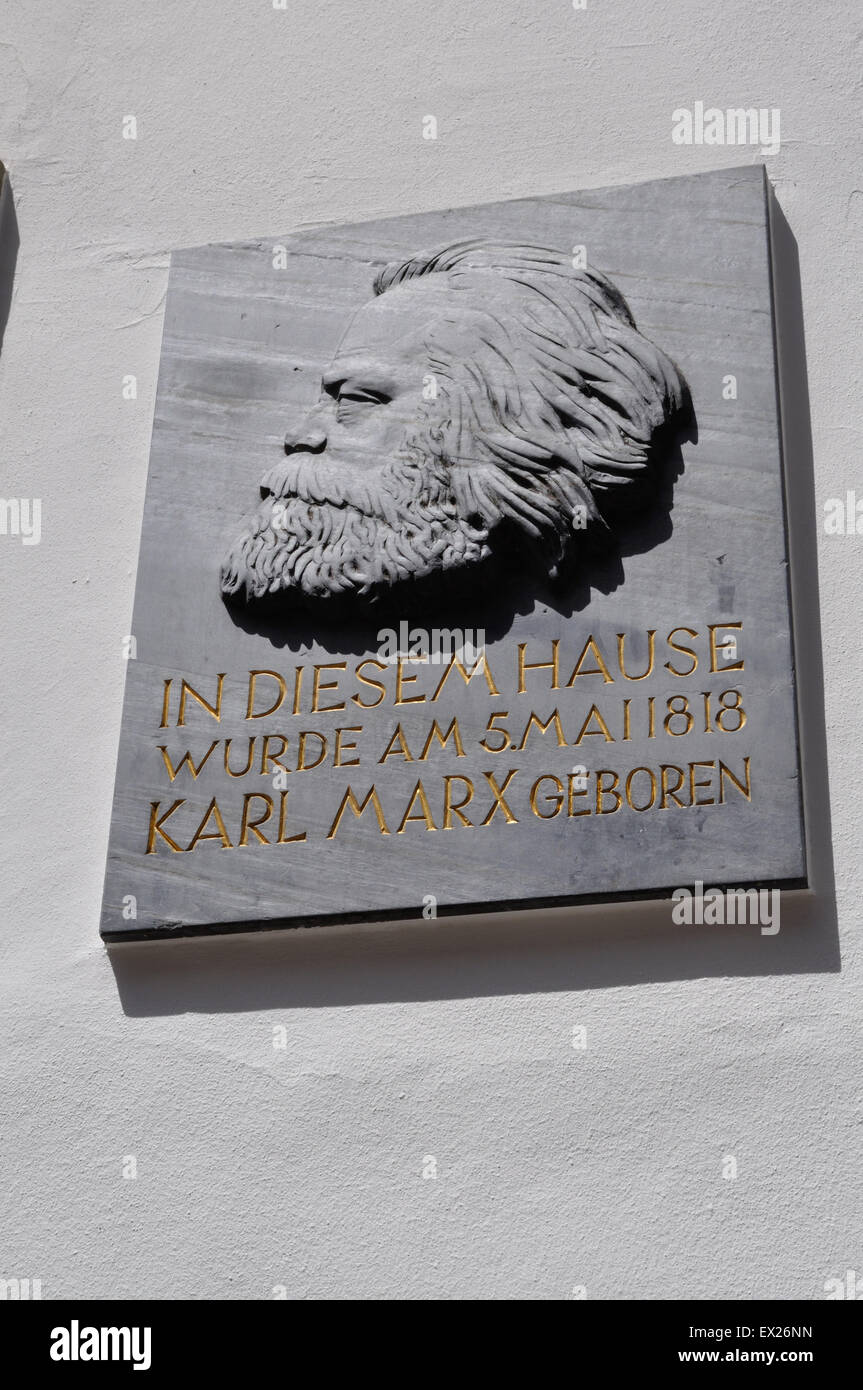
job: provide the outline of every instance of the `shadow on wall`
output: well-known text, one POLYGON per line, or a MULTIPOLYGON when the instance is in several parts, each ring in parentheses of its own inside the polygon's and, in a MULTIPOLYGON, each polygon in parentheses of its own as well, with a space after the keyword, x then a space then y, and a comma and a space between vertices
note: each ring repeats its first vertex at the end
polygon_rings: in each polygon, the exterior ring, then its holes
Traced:
POLYGON ((339 927, 125 944, 107 948, 125 1013, 138 1017, 190 1012, 206 1014, 327 1007, 575 991, 710 977, 769 976, 834 971, 840 968, 830 896, 796 892, 783 894, 780 932, 776 936, 761 935, 757 926, 673 926, 668 901, 443 919, 431 923, 420 919, 377 927, 339 927))
POLYGON ((683 443, 697 444, 698 426, 687 386, 679 415, 656 436, 655 486, 648 503, 629 517, 606 516, 613 529, 584 533, 553 579, 548 573, 547 542, 532 543, 522 528, 504 520, 494 528, 495 554, 471 567, 471 584, 466 592, 464 570, 435 571, 422 580, 413 580, 376 595, 372 609, 358 608, 351 597, 341 603, 335 595, 328 598, 325 613, 297 594, 291 624, 284 625, 285 598, 282 592, 270 600, 260 598, 248 608, 237 595, 225 600, 232 622, 244 631, 262 635, 275 647, 301 652, 314 643, 336 656, 349 652, 361 657, 378 647, 381 626, 398 628, 399 620, 421 614, 423 628, 449 630, 456 610, 462 630, 482 631, 490 641, 497 642, 509 632, 516 614, 530 614, 539 604, 567 617, 588 607, 594 590, 609 595, 625 582, 624 558, 647 551, 671 536, 674 487, 684 468, 683 443))
POLYGON ((5 167, 0 162, 0 351, 2 351, 3 338, 10 311, 15 268, 20 241, 10 181, 5 167))
POLYGON ((817 577, 816 513, 802 308, 796 242, 775 200, 771 207, 774 287, 787 492, 810 892, 783 893, 779 934, 763 936, 757 926, 675 926, 668 900, 426 920, 369 927, 334 927, 111 946, 109 954, 124 1011, 133 1016, 325 1007, 609 988, 688 979, 787 975, 839 971, 840 965, 834 885, 817 577))

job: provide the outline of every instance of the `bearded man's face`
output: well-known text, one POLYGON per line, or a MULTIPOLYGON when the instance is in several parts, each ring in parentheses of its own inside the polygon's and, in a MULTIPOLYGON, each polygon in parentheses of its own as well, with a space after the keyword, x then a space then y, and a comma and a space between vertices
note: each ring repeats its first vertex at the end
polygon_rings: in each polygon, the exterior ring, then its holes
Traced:
POLYGON ((489 555, 487 520, 455 495, 449 449, 460 436, 448 387, 434 367, 433 326, 444 326, 452 347, 463 334, 461 302, 442 276, 398 287, 368 303, 357 313, 322 381, 321 398, 299 429, 285 438, 285 458, 261 479, 261 503, 222 565, 221 584, 224 595, 254 600, 299 592, 312 598, 371 592, 399 582, 482 560, 489 555))

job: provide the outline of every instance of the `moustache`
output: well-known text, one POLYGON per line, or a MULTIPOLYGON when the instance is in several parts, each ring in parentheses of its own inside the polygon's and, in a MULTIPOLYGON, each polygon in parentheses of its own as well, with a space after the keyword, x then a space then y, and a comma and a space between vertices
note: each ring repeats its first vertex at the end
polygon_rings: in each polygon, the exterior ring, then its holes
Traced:
POLYGON ((317 597, 349 592, 361 593, 430 573, 431 569, 457 567, 488 555, 488 530, 462 517, 446 482, 429 467, 394 460, 384 467, 360 473, 310 455, 293 456, 269 472, 262 481, 263 498, 221 567, 221 589, 226 598, 241 596, 247 601, 293 589, 317 597))
POLYGON ((382 521, 394 527, 423 515, 424 505, 432 505, 435 515, 457 515, 457 509, 445 468, 434 469, 428 456, 395 458, 378 467, 337 464, 321 456, 297 453, 289 456, 265 474, 261 482, 261 493, 265 503, 270 504, 272 523, 277 527, 281 504, 298 500, 309 505, 351 509, 368 518, 382 521))

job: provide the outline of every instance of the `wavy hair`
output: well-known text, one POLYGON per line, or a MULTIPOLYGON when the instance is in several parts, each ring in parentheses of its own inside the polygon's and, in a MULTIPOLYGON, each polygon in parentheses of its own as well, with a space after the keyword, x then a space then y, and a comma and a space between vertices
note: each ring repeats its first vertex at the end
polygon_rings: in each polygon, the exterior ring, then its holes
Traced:
POLYGON ((585 519, 603 526, 649 501, 655 489, 660 433, 684 408, 687 386, 674 363, 638 331, 625 299, 609 280, 595 270, 576 267, 565 253, 539 246, 466 240, 388 264, 377 276, 373 288, 376 296, 429 276, 446 275, 451 288, 462 292, 473 323, 468 359, 446 347, 446 313, 428 331, 431 368, 446 399, 439 419, 437 444, 451 465, 453 489, 461 508, 480 517, 490 528, 507 517, 544 544, 555 540, 558 560, 585 519))

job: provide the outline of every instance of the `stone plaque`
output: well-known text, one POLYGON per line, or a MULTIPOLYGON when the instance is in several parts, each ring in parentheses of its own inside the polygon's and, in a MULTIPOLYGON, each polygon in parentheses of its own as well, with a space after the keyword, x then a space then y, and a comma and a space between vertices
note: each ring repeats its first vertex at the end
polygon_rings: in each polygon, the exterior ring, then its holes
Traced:
POLYGON ((303 231, 266 241, 182 251, 172 257, 102 917, 106 939, 385 919, 660 894, 690 885, 806 885, 773 321, 768 189, 761 167, 670 180, 303 231))

